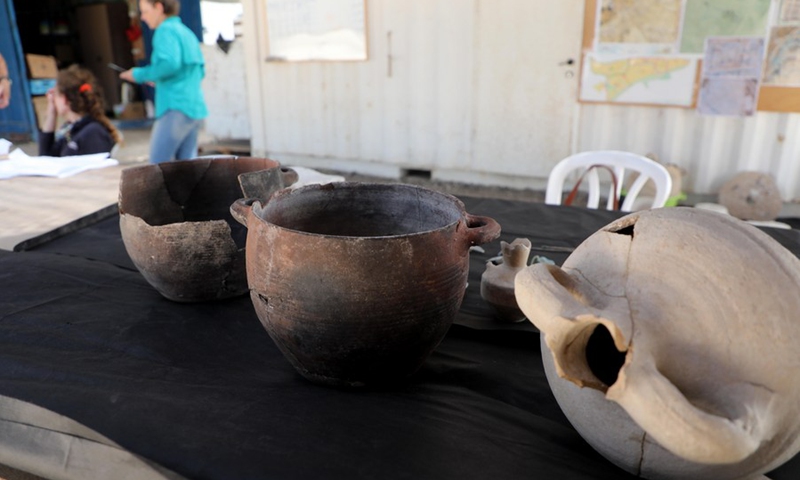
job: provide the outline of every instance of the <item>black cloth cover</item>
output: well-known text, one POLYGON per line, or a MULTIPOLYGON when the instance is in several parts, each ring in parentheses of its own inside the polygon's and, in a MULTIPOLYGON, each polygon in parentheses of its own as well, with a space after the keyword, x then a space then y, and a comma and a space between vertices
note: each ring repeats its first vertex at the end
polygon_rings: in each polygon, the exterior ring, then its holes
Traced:
MULTIPOLYGON (((281 355, 261 325, 247 296, 215 303, 177 304, 162 297, 141 277, 126 254, 115 215, 24 252, 0 253, 0 397, 0 431, 14 431, 14 439, 0 433, 0 462, 35 471, 34 464, 54 466, 37 470, 59 478, 97 478, 113 457, 108 447, 142 460, 142 472, 156 464, 165 478, 228 479, 602 479, 634 478, 601 457, 576 433, 554 400, 543 371, 538 333, 528 322, 510 325, 498 322, 478 293, 486 260, 500 253, 499 240, 484 246, 485 253, 472 252, 468 290, 456 323, 419 371, 405 383, 379 389, 343 390, 318 386, 303 379, 281 355), (19 463, 1 453, 23 448, 30 459, 19 463), (70 445, 59 450, 49 447, 43 432, 70 445)), ((569 255, 551 247, 573 247, 621 213, 464 197, 468 213, 493 217, 503 226, 502 241, 526 236, 534 243, 532 254, 546 255, 560 264, 569 255)), ((800 461, 796 458, 770 475, 774 479, 800 479, 800 461)), ((800 251, 798 232, 766 229, 794 252, 800 251)))

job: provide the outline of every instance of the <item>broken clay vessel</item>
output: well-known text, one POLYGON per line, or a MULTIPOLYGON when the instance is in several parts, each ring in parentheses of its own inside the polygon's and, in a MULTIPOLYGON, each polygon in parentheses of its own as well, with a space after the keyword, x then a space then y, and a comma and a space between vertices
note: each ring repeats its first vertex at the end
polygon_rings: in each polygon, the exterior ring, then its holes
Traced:
POLYGON ((225 299, 247 293, 244 245, 247 231, 230 215, 230 204, 243 195, 238 176, 252 172, 262 173, 257 179, 250 174, 250 190, 266 196, 297 179, 294 172, 281 168, 277 161, 264 158, 237 157, 218 157, 160 163, 129 168, 122 171, 119 198, 120 230, 127 253, 144 278, 163 296, 176 302, 193 302, 225 299))
POLYGON ((318 384, 349 387, 396 382, 414 373, 448 332, 462 301, 468 280, 470 246, 491 242, 499 236, 500 227, 493 219, 466 214, 462 201, 443 193, 411 185, 341 182, 276 192, 267 203, 244 199, 231 206, 235 218, 247 226, 247 274, 253 304, 259 319, 279 349, 301 375, 318 384))
POLYGON ((796 321, 800 306, 800 261, 768 235, 738 219, 692 208, 665 208, 631 214, 601 229, 580 245, 561 267, 542 265, 528 267, 516 277, 516 298, 525 314, 542 332, 542 356, 549 382, 558 403, 577 430, 595 449, 623 469, 648 479, 756 479, 793 457, 800 449, 800 322, 796 321))
POLYGON ((511 243, 501 241, 502 262, 498 264, 487 262, 486 269, 482 275, 480 289, 481 297, 495 309, 497 319, 509 322, 517 322, 525 320, 525 316, 519 308, 514 293, 514 280, 517 273, 526 267, 531 247, 530 239, 518 238, 511 243))

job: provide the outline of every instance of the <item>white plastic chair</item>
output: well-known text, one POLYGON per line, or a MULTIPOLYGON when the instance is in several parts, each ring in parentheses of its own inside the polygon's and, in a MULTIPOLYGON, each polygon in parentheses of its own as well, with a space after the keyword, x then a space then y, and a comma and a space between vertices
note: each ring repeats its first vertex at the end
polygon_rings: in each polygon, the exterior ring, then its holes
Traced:
MULTIPOLYGON (((545 199, 545 204, 556 205, 561 205, 564 192, 564 183, 570 173, 576 170, 582 172, 594 165, 604 165, 610 167, 616 175, 617 185, 610 185, 606 208, 611 211, 614 207, 614 199, 619 199, 621 187, 625 184, 625 177, 626 171, 638 172, 638 176, 626 193, 625 198, 620 207, 621 211, 630 212, 638 195, 647 181, 652 179, 657 189, 650 208, 659 208, 664 206, 670 194, 672 187, 672 181, 668 170, 660 164, 644 156, 628 152, 608 150, 609 151, 587 151, 570 156, 560 161, 551 171, 548 181, 545 199)), ((585 179, 589 184, 588 208, 597 209, 599 205, 600 191, 600 184, 597 169, 592 169, 587 172, 585 179)))

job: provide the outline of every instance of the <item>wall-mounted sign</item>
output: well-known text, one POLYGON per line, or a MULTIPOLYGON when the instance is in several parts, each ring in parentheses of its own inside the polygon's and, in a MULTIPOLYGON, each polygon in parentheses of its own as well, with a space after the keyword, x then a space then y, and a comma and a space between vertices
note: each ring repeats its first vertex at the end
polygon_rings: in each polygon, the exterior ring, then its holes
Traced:
POLYGON ((266 10, 269 45, 269 61, 319 61, 364 60, 368 58, 367 50, 366 17, 364 0, 266 0, 266 10))

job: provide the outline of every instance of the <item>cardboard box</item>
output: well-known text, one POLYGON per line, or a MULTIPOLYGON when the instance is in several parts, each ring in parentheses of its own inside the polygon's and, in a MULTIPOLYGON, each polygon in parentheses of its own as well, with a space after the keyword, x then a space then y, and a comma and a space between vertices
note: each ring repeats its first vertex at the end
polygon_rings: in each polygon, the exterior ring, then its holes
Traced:
POLYGON ((124 120, 137 120, 146 118, 146 114, 145 107, 143 102, 131 102, 126 104, 125 103, 123 110, 117 115, 117 119, 124 120))
POLYGON ((32 97, 32 101, 37 120, 38 126, 41 131, 46 117, 47 107, 47 96, 38 96, 32 97))
POLYGON ((58 73, 57 63, 55 57, 33 54, 26 54, 26 61, 28 66, 29 78, 56 78, 58 73))

